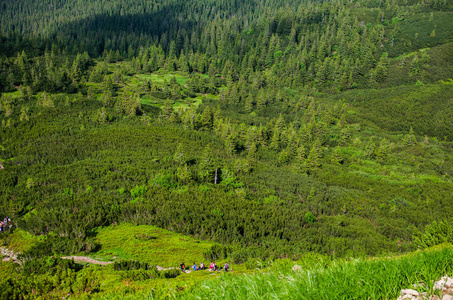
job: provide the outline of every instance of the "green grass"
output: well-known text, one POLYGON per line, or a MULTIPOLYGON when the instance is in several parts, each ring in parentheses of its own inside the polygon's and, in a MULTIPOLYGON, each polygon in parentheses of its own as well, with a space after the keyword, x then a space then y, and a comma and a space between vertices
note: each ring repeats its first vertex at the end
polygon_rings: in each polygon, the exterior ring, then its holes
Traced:
POLYGON ((143 74, 136 74, 138 75, 133 76, 139 80, 139 81, 150 80, 154 83, 163 83, 165 80, 170 81, 171 77, 175 77, 178 84, 182 85, 186 85, 187 79, 188 81, 188 76, 186 76, 178 74, 149 74, 151 75, 143 74))
POLYGON ((0 235, 0 247, 3 242, 7 247, 7 248, 16 252, 21 252, 26 251, 32 248, 34 244, 35 244, 43 239, 43 237, 33 235, 21 229, 17 229, 11 234, 0 235))
POLYGON ((109 260, 130 259, 144 261, 165 267, 178 266, 183 261, 188 265, 194 262, 198 264, 205 260, 203 255, 214 243, 202 241, 152 226, 144 225, 137 226, 130 224, 121 224, 121 225, 105 227, 97 229, 97 237, 101 245, 100 251, 92 254, 93 258, 104 260, 109 260))
POLYGON ((433 282, 446 274, 451 274, 453 270, 451 262, 453 258, 453 248, 450 244, 425 251, 414 253, 398 257, 388 258, 357 260, 347 262, 341 261, 334 262, 330 267, 309 268, 296 272, 292 271, 287 265, 280 266, 278 265, 271 270, 261 274, 238 276, 224 275, 216 281, 208 281, 178 296, 183 299, 295 299, 396 299, 401 289, 412 288, 412 284, 422 282, 426 284, 426 288, 422 290, 432 294, 433 282))
POLYGON ((17 90, 13 92, 11 92, 3 93, 4 96, 11 96, 12 98, 16 98, 20 97, 20 92, 21 91, 17 90))

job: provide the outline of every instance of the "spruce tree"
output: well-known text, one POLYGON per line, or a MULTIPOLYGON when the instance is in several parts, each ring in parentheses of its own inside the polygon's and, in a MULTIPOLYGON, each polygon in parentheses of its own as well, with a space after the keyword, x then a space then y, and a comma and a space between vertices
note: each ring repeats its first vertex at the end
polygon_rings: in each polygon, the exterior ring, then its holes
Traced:
POLYGON ((185 164, 186 161, 185 158, 182 144, 180 143, 179 142, 177 149, 175 153, 174 152, 173 160, 176 164, 181 165, 185 164))

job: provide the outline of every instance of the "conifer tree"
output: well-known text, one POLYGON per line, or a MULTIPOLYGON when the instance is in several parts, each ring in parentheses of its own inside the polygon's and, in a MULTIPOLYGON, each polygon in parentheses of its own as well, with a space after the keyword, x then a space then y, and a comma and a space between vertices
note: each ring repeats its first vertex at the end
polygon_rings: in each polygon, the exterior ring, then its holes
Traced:
POLYGON ((252 95, 253 94, 249 93, 246 99, 245 104, 245 111, 250 113, 251 112, 253 111, 254 100, 252 95))
POLYGON ((332 153, 331 162, 335 164, 340 164, 344 161, 342 156, 341 149, 340 147, 336 147, 332 153))
POLYGON ((293 167, 296 171, 296 172, 301 173, 301 174, 306 173, 307 169, 306 155, 305 151, 305 147, 302 145, 298 148, 297 153, 297 155, 296 155, 293 167))
POLYGON ((199 170, 198 175, 202 181, 210 181, 210 179, 213 179, 212 174, 213 176, 214 168, 213 170, 214 165, 213 160, 213 156, 211 148, 209 145, 207 145, 200 160, 199 166, 199 170))
POLYGON ((414 132, 412 127, 411 127, 409 132, 404 138, 403 144, 405 147, 409 147, 414 145, 416 142, 416 140, 414 132))
POLYGON ((256 158, 257 146, 255 142, 253 141, 252 141, 248 149, 247 158, 250 161, 254 161, 256 158))
POLYGON ((273 135, 271 139, 271 143, 270 143, 269 147, 274 150, 278 150, 279 149, 280 139, 280 130, 277 128, 274 129, 273 135))
POLYGON ((24 107, 21 108, 20 120, 21 122, 26 121, 30 120, 29 119, 27 112, 27 109, 24 107))
POLYGON ((318 152, 314 145, 308 155, 307 160, 307 164, 308 168, 313 169, 315 169, 321 166, 320 159, 319 155, 318 157, 318 152))
POLYGON ((207 106, 204 110, 201 116, 201 126, 202 126, 208 129, 211 129, 213 125, 213 119, 211 114, 211 110, 209 106, 207 106))
POLYGON ((387 156, 389 153, 389 145, 386 139, 384 139, 386 138, 382 139, 379 146, 375 151, 375 155, 378 160, 382 162, 387 156))
POLYGON ((192 176, 187 164, 182 165, 184 166, 179 166, 177 169, 176 176, 181 183, 186 184, 192 179, 192 176))
POLYGON ((179 165, 184 165, 186 161, 185 158, 182 144, 180 143, 179 142, 176 152, 174 153, 173 160, 174 162, 179 165))

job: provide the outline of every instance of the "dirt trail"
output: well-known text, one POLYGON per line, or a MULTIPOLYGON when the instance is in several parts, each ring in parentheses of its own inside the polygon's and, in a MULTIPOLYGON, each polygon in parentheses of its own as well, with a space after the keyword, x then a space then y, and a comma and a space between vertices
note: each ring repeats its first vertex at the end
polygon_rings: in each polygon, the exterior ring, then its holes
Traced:
POLYGON ((75 262, 82 262, 94 264, 101 265, 107 265, 112 263, 114 262, 108 262, 100 261, 93 259, 89 257, 83 256, 68 256, 64 257, 60 257, 63 259, 74 259, 75 262))
MULTIPOLYGON (((65 257, 60 257, 63 259, 74 259, 75 262, 81 262, 93 264, 102 265, 107 265, 112 263, 114 262, 105 262, 96 260, 89 257, 83 256, 67 256, 65 257)), ((156 265, 157 270, 160 271, 168 270, 172 269, 176 269, 177 268, 173 267, 166 268, 156 265)), ((188 270, 185 270, 185 273, 189 273, 192 271, 188 270)))

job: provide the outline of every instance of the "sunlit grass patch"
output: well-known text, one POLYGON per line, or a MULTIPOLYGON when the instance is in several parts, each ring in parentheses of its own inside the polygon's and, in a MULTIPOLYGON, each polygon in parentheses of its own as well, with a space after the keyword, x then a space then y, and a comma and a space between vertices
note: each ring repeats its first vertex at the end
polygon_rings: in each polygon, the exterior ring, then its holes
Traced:
POLYGON ((214 243, 201 241, 196 239, 178 234, 153 226, 143 225, 137 226, 129 224, 121 224, 121 225, 105 227, 97 229, 97 237, 101 245, 101 250, 91 255, 95 258, 107 260, 124 259, 130 259, 148 262, 152 264, 157 264, 165 267, 174 266, 178 266, 183 260, 188 265, 194 262, 198 264, 205 259, 203 255, 214 243))
POLYGON ((141 81, 146 80, 151 80, 152 82, 159 83, 164 83, 164 81, 171 81, 169 80, 173 78, 171 77, 175 77, 177 83, 181 85, 186 85, 187 79, 188 81, 188 76, 185 76, 178 74, 138 74, 134 76, 141 81))

